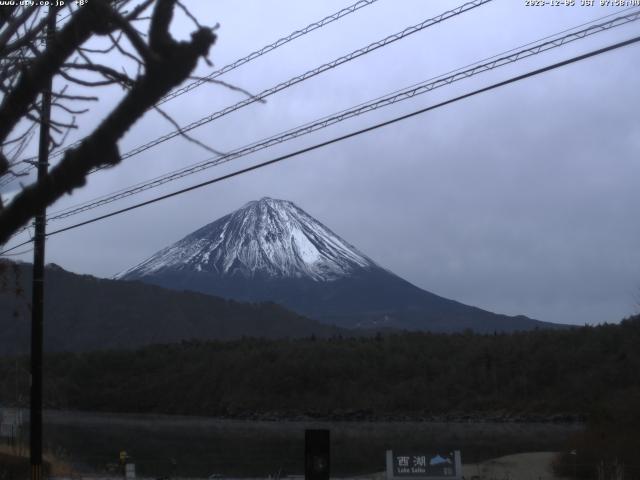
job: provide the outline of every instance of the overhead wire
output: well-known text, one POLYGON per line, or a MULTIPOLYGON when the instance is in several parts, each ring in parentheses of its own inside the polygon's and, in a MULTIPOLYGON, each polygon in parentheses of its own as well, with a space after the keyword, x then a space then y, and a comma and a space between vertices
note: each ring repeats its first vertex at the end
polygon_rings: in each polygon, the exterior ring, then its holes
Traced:
MULTIPOLYGON (((340 57, 264 90, 259 93, 211 114, 182 127, 136 147, 124 153, 119 157, 123 160, 129 158, 167 141, 243 108, 247 106, 263 100, 268 97, 293 86, 360 57, 378 49, 389 45, 408 36, 483 5, 494 0, 473 0, 414 25, 407 27, 401 31, 369 44, 340 57)), ((101 167, 91 170, 90 174, 102 170, 107 167, 101 167)), ((54 157, 63 153, 66 149, 50 155, 54 157)), ((27 171, 33 167, 27 167, 27 171)))
POLYGON ((32 247, 28 249, 20 252, 8 253, 4 252, 0 253, 0 255, 5 256, 19 256, 27 254, 33 251, 35 249, 32 247))
MULTIPOLYGON (((399 122, 454 103, 511 84, 599 55, 640 42, 640 35, 626 40, 604 47, 540 68, 492 84, 455 97, 414 111, 331 139, 236 171, 170 193, 115 211, 47 233, 47 237, 59 234, 149 205, 176 196, 250 172, 334 144, 399 122)), ((3 255, 31 242, 27 241, 0 252, 3 255)))
MULTIPOLYGON (((408 87, 396 90, 388 94, 377 97, 370 101, 361 103, 352 108, 360 107, 372 102, 382 99, 389 95, 396 94, 408 89, 421 85, 426 81, 431 81, 460 71, 487 61, 515 52, 515 51, 558 36, 576 29, 634 9, 636 7, 631 7, 621 11, 597 18, 541 38, 474 62, 447 72, 438 76, 432 77, 425 81, 416 83, 408 87)), ((218 157, 213 157, 184 168, 175 170, 154 178, 135 184, 96 198, 54 212, 54 214, 66 211, 104 198, 108 198, 112 195, 127 191, 132 188, 147 184, 147 182, 153 182, 159 179, 202 165, 209 165, 212 159, 218 157)), ((278 136, 296 130, 294 128, 273 136, 261 139, 248 145, 253 145, 260 142, 274 138, 278 136)), ((351 109, 346 109, 331 115, 341 114, 347 112, 351 109)), ((330 118, 331 114, 316 120, 318 121, 330 118)), ((309 122, 301 126, 309 125, 314 122, 309 122)))
MULTIPOLYGON (((235 150, 222 157, 213 157, 194 165, 127 188, 90 201, 55 212, 49 216, 49 221, 60 220, 113 202, 141 192, 230 161, 268 147, 312 132, 355 116, 426 93, 434 89, 494 68, 505 65, 594 34, 638 20, 640 16, 640 9, 631 14, 620 16, 606 22, 560 37, 558 35, 612 16, 609 15, 524 45, 525 49, 518 50, 518 47, 457 69, 442 75, 397 91, 335 114, 287 131, 282 134, 270 137, 235 150), (551 37, 551 41, 543 42, 551 37), (482 63, 489 59, 489 63, 482 63)), ((16 235, 25 230, 26 226, 16 232, 16 235)))
POLYGON ((272 146, 319 130, 362 114, 406 100, 460 80, 506 65, 572 42, 640 19, 640 10, 631 14, 617 17, 611 20, 558 38, 562 32, 525 45, 522 49, 513 49, 419 83, 342 111, 302 125, 233 150, 220 157, 211 157, 198 163, 85 202, 52 213, 49 217, 50 221, 58 220, 96 208, 204 170, 239 158, 272 146), (554 39, 546 41, 549 37, 554 39))
MULTIPOLYGON (((121 159, 126 159, 138 154, 167 141, 220 118, 231 113, 254 103, 261 101, 270 96, 323 73, 404 38, 493 1, 494 0, 473 0, 416 24, 408 27, 401 31, 369 44, 331 61, 260 92, 252 96, 193 122, 130 150, 121 155, 121 159)), ((97 168, 94 172, 102 169, 97 168)))
MULTIPOLYGON (((266 54, 296 39, 323 27, 378 1, 379 0, 360 0, 340 10, 291 33, 240 58, 228 64, 189 84, 175 90, 164 96, 156 105, 157 106, 186 93, 209 81, 229 72, 266 54)), ((84 139, 81 139, 68 146, 50 153, 50 159, 57 157, 65 153, 69 149, 77 147, 84 139)), ((25 174, 35 167, 29 165, 19 172, 19 176, 25 174)), ((75 13, 72 12, 57 20, 57 22, 63 21, 75 13)), ((0 182, 0 187, 7 183, 0 182)), ((36 157, 27 159, 33 161, 36 157)))
POLYGON ((311 151, 381 128, 471 97, 501 87, 580 61, 620 48, 639 42, 640 36, 605 47, 544 67, 493 84, 453 98, 377 124, 313 145, 237 171, 173 192, 155 198, 114 212, 50 232, 48 236, 57 234, 119 214, 127 212, 141 207, 222 181, 251 171, 256 170, 311 151))
POLYGON ((255 59, 310 32, 329 24, 337 20, 377 1, 378 0, 361 0, 349 6, 316 22, 314 22, 299 30, 297 30, 239 59, 214 71, 209 74, 173 91, 161 98, 157 105, 159 105, 178 97, 206 83, 255 59))
MULTIPOLYGON (((303 125, 274 136, 264 139, 234 150, 221 157, 212 157, 194 165, 157 177, 100 197, 64 209, 53 213, 48 220, 58 220, 87 211, 184 177, 257 151, 320 129, 355 116, 422 94, 439 87, 527 57, 590 35, 637 20, 640 15, 640 9, 633 13, 625 16, 619 16, 609 21, 570 34, 561 38, 553 38, 559 35, 616 15, 612 14, 601 17, 487 58, 425 81, 358 105, 354 107, 303 125), (520 48, 534 45, 531 49, 516 51, 520 48), (550 38, 554 40, 543 44, 539 43, 550 38), (485 64, 480 63, 494 59, 498 60, 485 64), (475 68, 463 70, 471 65, 475 68), (515 51, 514 55, 504 56, 515 51), (436 82, 424 83, 436 79, 436 82), (457 74, 446 77, 450 73, 457 74)), ((13 235, 15 236, 29 227, 25 226, 13 235)), ((625 12, 634 9, 629 7, 621 12, 625 12)))

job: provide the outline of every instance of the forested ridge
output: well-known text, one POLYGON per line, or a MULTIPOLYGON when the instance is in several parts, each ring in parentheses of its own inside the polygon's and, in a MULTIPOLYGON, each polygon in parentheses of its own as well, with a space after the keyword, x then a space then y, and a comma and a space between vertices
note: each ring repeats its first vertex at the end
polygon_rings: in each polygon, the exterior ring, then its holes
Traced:
MULTIPOLYGON (((640 315, 615 325, 497 335, 408 333, 384 335, 368 338, 348 338, 272 340, 249 338, 233 341, 189 342, 152 346, 133 351, 115 350, 87 353, 57 353, 45 357, 45 406, 50 408, 221 416, 262 416, 278 418, 304 415, 335 418, 401 416, 418 417, 483 415, 494 418, 543 417, 564 414, 601 418, 635 415, 640 393, 640 315)), ((1 402, 13 405, 28 395, 28 357, 7 357, 0 359, 1 402)))
MULTIPOLYGON (((111 349, 133 349, 152 344, 173 343, 195 338, 203 340, 222 340, 239 339, 244 335, 274 338, 287 336, 299 338, 313 334, 324 337, 342 333, 342 329, 305 318, 271 302, 255 303, 244 303, 189 291, 174 291, 138 282, 126 282, 75 274, 51 263, 46 269, 47 287, 44 316, 44 352, 93 351, 111 349)), ((14 355, 30 352, 30 309, 32 268, 30 264, 15 264, 0 261, 0 355, 14 355)))

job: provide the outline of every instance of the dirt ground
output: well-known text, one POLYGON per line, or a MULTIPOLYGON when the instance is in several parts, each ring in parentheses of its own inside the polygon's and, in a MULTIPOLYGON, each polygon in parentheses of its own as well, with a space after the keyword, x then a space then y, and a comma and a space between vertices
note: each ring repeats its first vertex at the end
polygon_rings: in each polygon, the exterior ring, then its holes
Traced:
POLYGON ((531 452, 505 456, 483 462, 479 464, 467 464, 463 465, 463 475, 466 480, 474 479, 481 480, 548 480, 561 478, 554 476, 551 466, 551 463, 555 455, 555 452, 531 452))

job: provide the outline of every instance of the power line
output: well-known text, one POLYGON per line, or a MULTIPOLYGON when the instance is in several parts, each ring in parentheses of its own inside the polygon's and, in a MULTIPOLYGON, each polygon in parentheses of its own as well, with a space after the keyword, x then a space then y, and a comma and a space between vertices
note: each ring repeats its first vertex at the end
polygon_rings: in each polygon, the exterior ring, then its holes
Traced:
POLYGON ((277 40, 276 41, 257 50, 244 57, 237 60, 213 72, 208 75, 165 95, 156 105, 160 105, 194 89, 212 79, 216 78, 245 64, 293 40, 333 22, 360 9, 373 3, 378 0, 361 0, 341 10, 318 21, 310 24, 305 27, 277 40))
POLYGON ((98 198, 54 213, 50 216, 50 220, 60 220, 110 203, 204 170, 272 146, 319 130, 343 121, 429 92, 435 89, 472 76, 515 62, 603 31, 635 21, 640 20, 640 10, 632 14, 618 17, 606 22, 545 42, 529 43, 530 47, 519 50, 513 49, 507 52, 491 57, 489 62, 479 61, 470 68, 464 67, 426 81, 361 104, 357 106, 303 125, 276 135, 236 149, 220 157, 213 157, 196 164, 98 198))
POLYGON ((7 253, 3 252, 2 255, 5 256, 19 256, 24 255, 33 251, 35 249, 32 247, 24 251, 12 253, 7 253))
MULTIPOLYGON (((290 130, 282 134, 267 138, 236 150, 222 157, 213 157, 190 167, 173 172, 82 204, 62 210, 51 215, 50 220, 58 220, 96 208, 144 191, 238 158, 279 143, 292 139, 364 113, 422 94, 439 87, 527 57, 618 26, 637 20, 640 16, 640 10, 631 14, 617 17, 607 22, 601 23, 559 38, 554 38, 561 34, 612 16, 611 14, 558 33, 507 51, 428 80, 352 108, 290 130), (522 47, 532 47, 527 49, 517 50, 522 47), (435 82, 427 83, 435 79, 435 82)), ((29 228, 26 226, 16 232, 16 235, 29 228)))
MULTIPOLYGON (((252 104, 263 100, 272 95, 299 83, 309 79, 399 40, 456 16, 490 2, 494 0, 473 0, 410 27, 347 54, 288 80, 280 83, 242 101, 206 116, 179 129, 168 133, 126 152, 120 156, 122 160, 132 157, 162 143, 252 104)), ((52 158, 61 155, 71 148, 78 145, 82 140, 64 149, 51 153, 52 158)), ((28 173, 33 167, 29 166, 17 173, 21 175, 28 173)), ((108 167, 101 167, 93 169, 89 174, 102 170, 108 167)), ((11 181, 7 179, 6 183, 0 182, 0 187, 11 181)))
POLYGON ((448 11, 402 30, 338 58, 274 86, 264 90, 256 95, 204 117, 185 126, 179 130, 175 130, 137 147, 121 155, 121 159, 126 159, 143 152, 157 145, 222 117, 230 113, 262 100, 285 89, 323 73, 378 49, 386 46, 413 34, 485 4, 494 0, 473 0, 448 11))
MULTIPOLYGON (((378 49, 386 46, 413 34, 490 2, 494 0, 473 0, 414 25, 408 27, 401 31, 369 44, 363 47, 290 79, 280 83, 244 100, 220 110, 178 129, 168 133, 126 152, 120 156, 121 160, 129 158, 167 141, 243 108, 257 102, 297 84, 351 61, 378 49)), ((102 170, 108 167, 99 167, 92 170, 89 174, 102 170)), ((62 154, 67 149, 58 152, 53 156, 62 154)), ((33 167, 27 167, 21 174, 28 171, 33 167)))
MULTIPOLYGON (((14 251, 18 248, 33 242, 33 241, 34 240, 30 239, 0 252, 0 256, 2 256, 6 255, 10 252, 14 251)), ((27 253, 34 250, 31 248, 24 253, 27 253)), ((13 254, 16 255, 20 255, 18 254, 13 254)))
MULTIPOLYGON (((353 4, 338 11, 289 34, 237 60, 191 83, 169 93, 159 100, 156 105, 160 105, 194 89, 207 82, 233 70, 294 40, 327 25, 378 1, 379 0, 359 0, 353 4)), ((69 149, 77 147, 83 140, 81 139, 62 149, 55 151, 50 154, 51 158, 57 157, 63 154, 69 149)), ((58 22, 62 22, 74 14, 73 11, 58 20, 58 22)), ((18 174, 26 173, 32 169, 32 166, 28 166, 18 174)), ((0 186, 5 185, 2 182, 0 186)))
MULTIPOLYGON (((292 152, 261 163, 184 188, 128 207, 56 230, 49 232, 47 236, 55 235, 136 209, 216 183, 277 163, 362 134, 370 132, 454 103, 516 82, 608 52, 640 42, 640 35, 630 39, 577 56, 516 76, 450 99, 380 123, 292 152)), ((0 253, 2 255, 31 242, 26 241, 0 253)))
MULTIPOLYGON (((466 65, 429 79, 395 91, 389 94, 378 97, 368 102, 360 103, 351 109, 363 106, 375 101, 380 100, 390 95, 393 95, 421 85, 426 82, 441 78, 448 75, 453 74, 477 65, 517 51, 518 50, 552 38, 557 36, 614 16, 634 9, 634 6, 621 11, 597 18, 592 20, 561 31, 556 33, 527 43, 466 65)), ((127 192, 132 189, 160 179, 178 174, 200 166, 206 166, 208 167, 218 165, 214 161, 217 157, 212 157, 189 167, 176 170, 149 180, 141 182, 105 195, 54 212, 54 215, 63 212, 101 200, 123 192, 127 192)), ((276 138, 280 135, 295 131, 295 128, 252 143, 245 146, 253 145, 268 140, 276 138)), ((350 109, 346 109, 332 115, 347 113, 350 109)), ((328 115, 316 121, 326 120, 332 116, 328 115)), ((612 21, 615 22, 626 17, 618 17, 612 21)), ((637 17, 628 17, 630 21, 637 20, 637 17)), ((314 122, 309 122, 301 126, 308 126, 314 122)), ((606 29, 620 25, 612 25, 606 29)), ((599 26, 604 26, 607 24, 602 24, 599 26)))

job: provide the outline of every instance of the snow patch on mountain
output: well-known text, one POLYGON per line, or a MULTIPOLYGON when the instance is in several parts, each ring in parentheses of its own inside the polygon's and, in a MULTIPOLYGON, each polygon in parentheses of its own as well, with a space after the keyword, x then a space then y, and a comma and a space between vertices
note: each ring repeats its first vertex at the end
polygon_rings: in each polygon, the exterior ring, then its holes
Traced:
POLYGON ((158 252, 140 264, 116 276, 121 279, 134 279, 169 271, 191 271, 212 273, 222 276, 242 276, 246 277, 263 276, 278 278, 310 278, 317 281, 330 281, 346 276, 361 268, 378 268, 374 262, 318 221, 289 201, 266 198, 250 202, 241 208, 196 231, 172 245, 158 252))

